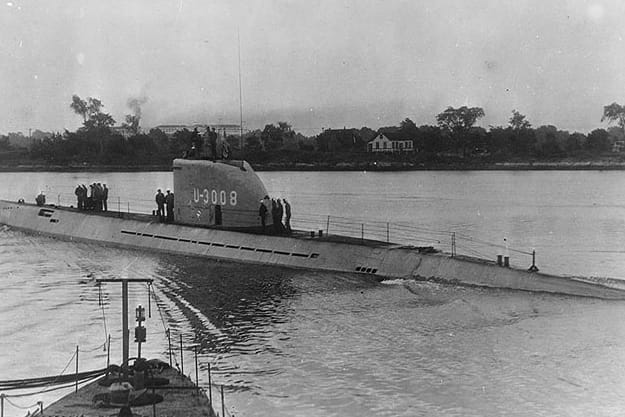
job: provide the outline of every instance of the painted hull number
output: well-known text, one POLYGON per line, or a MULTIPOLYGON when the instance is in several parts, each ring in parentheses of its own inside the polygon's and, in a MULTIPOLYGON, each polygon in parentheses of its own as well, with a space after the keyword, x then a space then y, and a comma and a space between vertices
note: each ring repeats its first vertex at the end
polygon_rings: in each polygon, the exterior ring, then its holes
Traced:
POLYGON ((201 202, 207 205, 211 204, 225 206, 225 205, 236 206, 237 204, 237 191, 230 191, 228 194, 226 191, 222 190, 219 191, 214 189, 211 190, 207 189, 200 190, 199 188, 193 188, 193 200, 196 204, 201 202))

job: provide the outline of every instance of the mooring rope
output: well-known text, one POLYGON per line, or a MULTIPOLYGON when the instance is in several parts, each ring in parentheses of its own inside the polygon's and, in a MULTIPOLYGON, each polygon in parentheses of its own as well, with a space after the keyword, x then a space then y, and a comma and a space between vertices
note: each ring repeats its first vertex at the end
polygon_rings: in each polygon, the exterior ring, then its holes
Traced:
POLYGON ((108 370, 104 368, 102 369, 81 372, 76 374, 61 375, 24 379, 0 381, 0 389, 7 390, 46 387, 51 385, 62 384, 90 379, 102 375, 108 370))

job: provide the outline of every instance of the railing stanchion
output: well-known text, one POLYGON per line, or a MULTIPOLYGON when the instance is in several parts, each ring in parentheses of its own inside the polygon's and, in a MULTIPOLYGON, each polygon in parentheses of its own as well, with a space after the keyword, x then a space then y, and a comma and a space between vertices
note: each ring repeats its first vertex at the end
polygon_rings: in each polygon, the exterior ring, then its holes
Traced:
POLYGON ((330 221, 330 217, 328 214, 327 218, 326 231, 326 235, 329 235, 329 227, 330 221))
POLYGON ((111 337, 109 333, 107 343, 107 365, 106 363, 107 371, 107 377, 108 377, 110 365, 110 345, 111 337))
POLYGON ((181 372, 184 376, 184 370, 183 351, 183 341, 182 334, 180 334, 180 351, 181 359, 180 357, 181 372))
POLYGON ((169 358, 169 362, 170 368, 172 365, 172 355, 171 336, 169 327, 166 331, 167 336, 168 340, 168 348, 169 358))
POLYGON ((390 224, 388 221, 386 225, 387 227, 387 231, 386 229, 387 235, 387 243, 391 242, 390 241, 390 224))
POLYGON ((362 223, 361 226, 361 240, 365 241, 364 240, 364 223, 362 223))
POLYGON ((194 345, 195 364, 196 390, 196 394, 199 394, 199 378, 198 361, 197 344, 195 347, 194 345))
POLYGON ((455 232, 452 232, 451 237, 451 257, 455 257, 456 253, 456 237, 455 232))

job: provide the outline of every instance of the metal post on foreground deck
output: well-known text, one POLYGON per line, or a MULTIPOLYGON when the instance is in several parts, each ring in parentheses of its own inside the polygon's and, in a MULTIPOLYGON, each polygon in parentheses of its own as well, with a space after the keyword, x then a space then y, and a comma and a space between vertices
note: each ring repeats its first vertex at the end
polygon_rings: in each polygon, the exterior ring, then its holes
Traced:
POLYGON ((326 231, 326 235, 329 235, 329 228, 330 220, 330 216, 328 216, 327 219, 326 231))
POLYGON ((209 361, 208 366, 208 375, 209 393, 209 402, 212 409, 212 388, 211 369, 211 365, 209 361))
POLYGON ((75 392, 79 391, 78 390, 78 370, 79 372, 78 365, 79 347, 77 344, 76 349, 76 363, 75 370, 76 377, 75 388, 75 392))
POLYGON ((224 388, 222 384, 221 386, 221 398, 222 412, 222 416, 226 417, 225 416, 225 411, 224 394, 224 388))
POLYGON ((0 394, 0 417, 4 417, 4 402, 5 394, 0 394))

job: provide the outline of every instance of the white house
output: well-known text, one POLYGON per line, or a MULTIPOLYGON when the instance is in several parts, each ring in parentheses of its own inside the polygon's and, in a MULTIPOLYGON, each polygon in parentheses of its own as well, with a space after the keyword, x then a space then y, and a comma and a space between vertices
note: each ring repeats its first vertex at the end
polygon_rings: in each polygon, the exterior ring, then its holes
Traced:
POLYGON ((414 152, 413 141, 404 137, 396 133, 386 132, 384 133, 380 133, 367 144, 367 152, 414 152))

